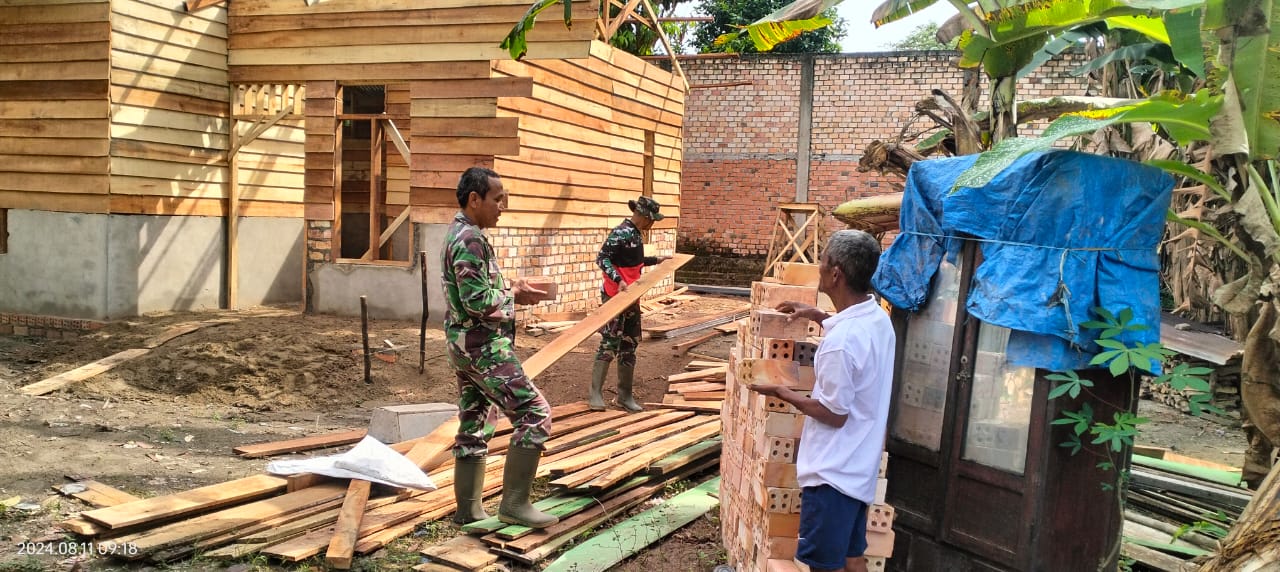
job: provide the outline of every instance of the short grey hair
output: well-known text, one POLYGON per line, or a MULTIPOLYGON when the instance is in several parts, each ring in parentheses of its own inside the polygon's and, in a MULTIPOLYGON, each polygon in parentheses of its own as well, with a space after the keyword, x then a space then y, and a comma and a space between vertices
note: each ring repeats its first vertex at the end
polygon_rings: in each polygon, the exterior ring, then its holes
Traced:
POLYGON ((867 232, 849 229, 838 231, 832 234, 826 246, 825 255, 828 259, 828 263, 841 271, 845 277, 847 283, 856 293, 871 293, 871 279, 877 268, 881 250, 879 242, 867 232))

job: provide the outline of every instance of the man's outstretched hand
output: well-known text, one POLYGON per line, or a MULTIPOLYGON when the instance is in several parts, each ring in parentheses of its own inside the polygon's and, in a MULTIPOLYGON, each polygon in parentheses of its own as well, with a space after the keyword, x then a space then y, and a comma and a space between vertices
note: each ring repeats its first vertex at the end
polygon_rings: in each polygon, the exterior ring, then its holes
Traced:
POLYGON ((798 318, 802 318, 817 322, 821 322, 829 317, 827 313, 811 305, 792 301, 785 301, 776 305, 775 310, 783 313, 788 314, 788 321, 798 318))
POLYGON ((517 304, 524 305, 532 305, 544 300, 548 292, 537 288, 524 279, 518 278, 512 282, 512 292, 514 300, 517 304))

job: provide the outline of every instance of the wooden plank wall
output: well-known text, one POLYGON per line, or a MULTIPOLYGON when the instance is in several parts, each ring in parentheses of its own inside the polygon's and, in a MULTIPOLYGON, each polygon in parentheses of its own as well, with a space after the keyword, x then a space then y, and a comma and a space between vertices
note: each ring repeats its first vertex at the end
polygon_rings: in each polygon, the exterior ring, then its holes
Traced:
POLYGON ((71 212, 104 213, 110 209, 108 176, 109 156, 109 5, 105 0, 7 0, 0 4, 0 207, 71 212))
POLYGON ((288 84, 250 84, 235 86, 233 116, 243 118, 237 121, 237 127, 242 138, 262 119, 273 117, 285 107, 289 108, 288 115, 263 132, 255 139, 242 145, 237 156, 241 216, 263 216, 302 217, 305 185, 305 86, 288 84))
POLYGON ((668 216, 654 228, 675 228, 679 216, 680 172, 682 147, 681 132, 685 91, 679 77, 601 42, 593 42, 590 59, 516 62, 508 59, 494 60, 495 76, 533 77, 532 98, 504 97, 498 99, 498 116, 519 118, 520 154, 496 157, 493 166, 508 182, 512 197, 502 225, 530 228, 610 228, 630 214, 625 202, 640 195, 644 187, 646 132, 653 133, 653 195, 663 206, 662 212, 668 216))
MULTIPOLYGON (((228 172, 226 160, 231 125, 227 67, 227 14, 224 5, 187 13, 181 0, 111 0, 111 212, 150 214, 178 214, 216 216, 224 214, 228 172)), ((241 208, 254 205, 246 201, 241 208)))
MULTIPOLYGON (((230 3, 230 60, 232 81, 243 83, 266 82, 303 82, 311 80, 364 81, 375 84, 416 79, 439 79, 459 77, 488 78, 488 67, 458 66, 458 62, 478 62, 507 57, 498 46, 513 23, 519 20, 528 7, 528 0, 433 0, 427 9, 409 9, 424 4, 399 0, 327 0, 310 6, 300 0, 236 0, 230 3)), ((575 3, 575 23, 571 30, 553 22, 535 27, 529 35, 530 57, 587 57, 598 8, 591 2, 575 3)))

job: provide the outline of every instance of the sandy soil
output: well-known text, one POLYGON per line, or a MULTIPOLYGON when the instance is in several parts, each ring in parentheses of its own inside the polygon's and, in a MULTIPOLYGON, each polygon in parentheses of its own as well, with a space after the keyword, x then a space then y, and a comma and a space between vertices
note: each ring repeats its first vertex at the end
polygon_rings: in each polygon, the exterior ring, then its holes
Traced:
MULTIPOLYGON (((236 446, 367 426, 372 411, 381 405, 455 401, 456 390, 438 324, 427 328, 425 374, 418 374, 418 324, 394 321, 371 321, 371 346, 398 346, 394 363, 374 359, 371 385, 364 384, 359 319, 301 314, 292 309, 264 309, 255 311, 166 314, 123 321, 72 340, 0 337, 0 444, 7 460, 0 468, 0 501, 16 497, 42 506, 36 511, 7 510, 0 514, 0 570, 33 564, 17 556, 15 544, 24 540, 59 537, 52 524, 87 508, 81 501, 59 496, 50 489, 73 478, 93 478, 142 497, 184 490, 263 472, 267 460, 245 460, 231 453, 236 446), (232 323, 206 327, 173 340, 106 373, 40 398, 17 394, 14 389, 136 346, 176 325, 221 318, 235 319, 232 323)), ((535 380, 554 405, 585 399, 591 361, 599 336, 595 334, 535 380)), ((672 357, 670 345, 694 337, 642 342, 636 376, 638 400, 659 402, 666 389, 665 375, 680 371, 691 358, 672 357)), ((671 313, 645 319, 648 325, 721 311, 743 300, 706 297, 671 313)), ((522 335, 517 339, 521 356, 527 358, 555 337, 522 335)), ((733 336, 726 336, 697 348, 726 355, 733 336)), ((42 559, 40 568, 70 568, 77 562, 42 559)), ((606 398, 614 396, 613 382, 607 383, 606 398)), ((719 535, 704 552, 715 552, 719 535)))
MULTIPOLYGON (((299 314, 296 310, 278 308, 239 312, 182 313, 150 316, 119 322, 72 340, 0 337, 0 444, 6 460, 0 468, 0 502, 16 496, 40 509, 0 511, 0 570, 109 569, 119 564, 70 558, 44 558, 32 561, 16 554, 16 542, 60 538, 53 524, 89 507, 77 500, 59 496, 49 488, 75 478, 93 478, 139 496, 153 496, 261 473, 267 460, 244 460, 231 453, 236 446, 366 426, 372 411, 381 405, 453 401, 457 394, 437 324, 427 331, 426 374, 418 374, 417 323, 374 320, 370 325, 371 345, 399 347, 394 363, 373 360, 373 384, 363 383, 359 319, 299 314), (17 394, 14 389, 146 342, 174 325, 217 318, 234 318, 232 323, 207 327, 175 339, 111 371, 46 396, 33 398, 17 394)), ((1245 445, 1238 430, 1185 416, 1145 401, 1142 412, 1152 418, 1142 441, 1209 460, 1239 465, 1245 445)), ((723 561, 717 516, 713 512, 619 568, 625 571, 706 571, 723 561)), ((553 404, 584 400, 597 337, 591 337, 535 380, 553 404)), ((666 388, 665 375, 681 371, 693 356, 673 357, 670 346, 701 334, 670 340, 647 340, 641 344, 636 383, 639 401, 659 401, 666 388)), ((743 299, 704 297, 670 314, 646 318, 646 325, 686 319, 740 305, 743 299)), ((382 555, 364 560, 365 569, 398 570, 418 564, 414 558, 382 555)), ((725 358, 735 338, 729 334, 696 347, 696 353, 725 358)), ((519 337, 521 357, 530 356, 555 336, 519 337)), ((421 535, 396 546, 410 551, 432 539, 421 535)), ((184 569, 210 569, 211 562, 179 565, 184 569)), ((253 560, 241 571, 270 565, 253 560)), ((615 391, 609 382, 606 399, 615 391)))

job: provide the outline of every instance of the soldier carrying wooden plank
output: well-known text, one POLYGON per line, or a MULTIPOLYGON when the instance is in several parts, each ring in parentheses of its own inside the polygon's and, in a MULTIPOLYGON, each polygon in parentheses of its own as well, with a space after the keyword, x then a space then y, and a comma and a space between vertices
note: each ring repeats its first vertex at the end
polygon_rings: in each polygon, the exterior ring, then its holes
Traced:
POLYGON ((456 189, 460 210, 449 229, 442 252, 442 279, 448 307, 444 324, 449 356, 458 380, 460 423, 453 451, 456 460, 454 486, 457 508, 453 521, 464 524, 488 518, 482 504, 488 440, 493 436, 498 408, 507 416, 514 428, 505 464, 499 518, 504 522, 541 529, 557 522, 558 518, 535 509, 529 501, 530 491, 551 425, 551 408, 546 399, 524 372, 515 351, 515 304, 534 304, 546 293, 518 278, 508 287, 499 267, 496 255, 482 229, 495 227, 507 203, 507 193, 497 172, 474 166, 463 173, 456 189))
MULTIPOLYGON (((642 196, 627 203, 633 214, 610 232, 599 251, 596 262, 603 275, 601 292, 603 304, 640 278, 644 266, 653 266, 672 257, 668 256, 655 257, 644 256, 643 233, 651 228, 654 223, 666 217, 659 212, 661 204, 649 197, 642 196)), ((634 400, 633 389, 636 349, 642 336, 641 309, 638 301, 601 328, 602 340, 596 353, 588 402, 591 410, 602 410, 606 408, 602 395, 603 385, 612 361, 617 358, 618 395, 615 403, 633 414, 644 409, 634 400)))

